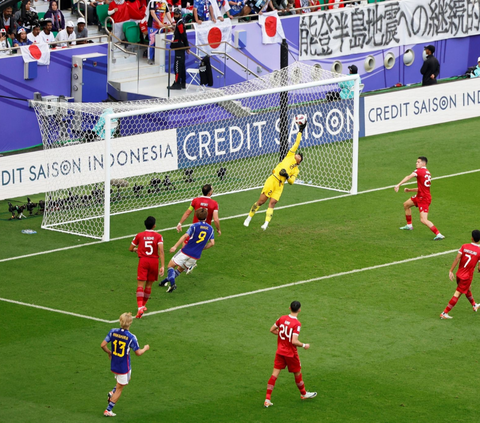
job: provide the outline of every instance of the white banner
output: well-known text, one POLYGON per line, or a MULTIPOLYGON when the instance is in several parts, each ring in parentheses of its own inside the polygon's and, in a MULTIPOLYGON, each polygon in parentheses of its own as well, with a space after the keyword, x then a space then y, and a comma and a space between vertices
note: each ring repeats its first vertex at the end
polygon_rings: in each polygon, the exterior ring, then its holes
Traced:
POLYGON ((480 78, 475 78, 430 86, 408 89, 382 94, 368 96, 364 97, 364 108, 365 136, 380 134, 431 125, 446 122, 471 118, 480 116, 480 78))
POLYGON ((299 60, 313 60, 325 57, 332 57, 371 51, 412 44, 427 44, 433 41, 480 34, 480 0, 400 0, 398 1, 388 1, 367 5, 363 7, 334 9, 327 12, 313 13, 302 15, 299 20, 299 60))
POLYGON ((231 47, 222 42, 232 43, 232 24, 230 19, 225 19, 224 22, 217 20, 216 24, 211 21, 205 21, 200 24, 195 23, 194 25, 196 37, 196 45, 201 45, 200 49, 210 55, 214 54, 213 51, 218 51, 227 52, 231 50, 231 47))
MULTIPOLYGON (((0 200, 7 199, 45 192, 49 189, 64 189, 72 187, 101 182, 105 180, 104 157, 105 141, 75 145, 57 149, 0 157, 0 200)), ((143 175, 158 172, 165 172, 178 169, 178 161, 176 129, 161 132, 161 137, 154 133, 136 135, 114 139, 111 146, 111 157, 110 162, 112 179, 143 175)))

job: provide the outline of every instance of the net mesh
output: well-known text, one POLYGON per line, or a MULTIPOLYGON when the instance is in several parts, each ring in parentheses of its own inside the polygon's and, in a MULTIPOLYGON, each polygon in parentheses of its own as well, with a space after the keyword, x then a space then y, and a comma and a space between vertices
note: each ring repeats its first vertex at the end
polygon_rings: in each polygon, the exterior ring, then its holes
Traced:
POLYGON ((45 155, 45 175, 48 187, 42 227, 97 238, 104 238, 105 188, 105 143, 110 144, 110 215, 186 201, 198 195, 201 186, 208 183, 214 185, 216 195, 262 187, 266 179, 288 149, 282 148, 286 141, 291 147, 298 131, 294 119, 297 114, 305 114, 309 120, 299 149, 304 156, 297 182, 316 187, 348 192, 352 189, 354 98, 331 101, 331 93, 343 91, 342 97, 353 95, 352 81, 346 82, 344 76, 299 62, 258 79, 185 97, 112 103, 34 103, 42 137, 45 155), (111 120, 110 132, 106 131, 106 120, 111 120), (110 118, 113 113, 124 113, 122 117, 110 118))

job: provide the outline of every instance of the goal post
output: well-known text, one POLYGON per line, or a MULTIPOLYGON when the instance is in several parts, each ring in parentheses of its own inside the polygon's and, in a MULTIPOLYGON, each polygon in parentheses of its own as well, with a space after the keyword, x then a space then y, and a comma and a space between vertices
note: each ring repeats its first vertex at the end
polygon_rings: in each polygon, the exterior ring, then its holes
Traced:
POLYGON ((110 216, 187 201, 199 194, 203 185, 212 183, 216 195, 238 192, 261 187, 279 160, 281 132, 287 127, 289 146, 294 143, 298 130, 293 118, 298 114, 305 114, 308 120, 299 149, 304 156, 296 183, 312 187, 357 194, 359 109, 359 80, 357 75, 340 75, 298 62, 261 78, 223 88, 165 101, 159 99, 119 103, 34 103, 44 144, 47 191, 43 228, 92 237, 97 239, 110 240, 110 216), (331 94, 342 90, 354 93, 352 98, 331 100, 331 94), (288 96, 287 112, 280 107, 286 92, 288 96))

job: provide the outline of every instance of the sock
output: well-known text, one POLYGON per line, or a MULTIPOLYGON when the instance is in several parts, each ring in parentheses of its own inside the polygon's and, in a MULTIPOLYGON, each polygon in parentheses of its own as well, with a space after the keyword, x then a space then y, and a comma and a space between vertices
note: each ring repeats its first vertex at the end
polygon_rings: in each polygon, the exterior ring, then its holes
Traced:
POLYGON ((266 215, 265 221, 268 222, 270 222, 273 216, 273 213, 274 209, 269 207, 267 210, 266 215))
POLYGON ((269 380, 267 384, 267 386, 266 399, 269 400, 271 399, 271 395, 275 385, 277 379, 276 377, 272 375, 269 380))
POLYGON ((175 285, 175 283, 176 273, 174 268, 168 268, 168 281, 169 281, 171 286, 175 285))
POLYGON ((142 287, 137 287, 136 295, 137 297, 137 304, 138 308, 142 307, 143 306, 144 296, 144 291, 142 287))
POLYGON ((458 297, 453 296, 449 303, 448 304, 444 311, 444 313, 448 314, 451 309, 455 306, 458 301, 458 297))
POLYGON ((165 278, 159 283, 163 283, 168 281, 168 277, 166 278, 165 278))
POLYGON ((179 276, 180 274, 180 273, 177 269, 173 270, 175 271, 175 278, 179 276))
POLYGON ((305 386, 302 378, 302 374, 301 373, 297 376, 295 376, 295 381, 297 385, 298 389, 299 389, 301 394, 304 395, 306 394, 305 386))
POLYGON ((438 235, 440 233, 438 229, 434 226, 433 226, 429 229, 436 235, 438 235))
POLYGON ((252 218, 257 210, 258 210, 260 206, 259 207, 256 201, 251 208, 250 213, 249 211, 249 216, 252 218))
POLYGON ((408 225, 412 225, 412 216, 410 215, 406 215, 407 226, 408 225))
POLYGON ((150 297, 151 293, 151 288, 145 288, 144 293, 143 307, 144 306, 145 306, 147 302, 150 297))
POLYGON ((115 405, 115 403, 111 401, 109 401, 107 409, 107 411, 112 411, 112 410, 115 405))
POLYGON ((472 292, 469 290, 466 295, 467 299, 468 299, 472 306, 476 306, 474 305, 476 304, 474 299, 473 296, 472 292))
POLYGON ((116 386, 110 391, 113 393, 117 392, 116 391, 116 386))

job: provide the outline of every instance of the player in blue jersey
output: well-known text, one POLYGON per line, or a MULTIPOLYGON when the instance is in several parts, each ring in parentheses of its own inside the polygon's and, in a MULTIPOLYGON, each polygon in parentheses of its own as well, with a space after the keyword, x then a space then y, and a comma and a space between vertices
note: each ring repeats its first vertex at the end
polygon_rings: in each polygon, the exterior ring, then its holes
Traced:
POLYGON ((160 283, 161 286, 165 285, 170 281, 170 287, 166 290, 169 294, 178 288, 174 280, 185 270, 187 274, 196 266, 196 262, 200 259, 203 251, 214 246, 214 231, 211 225, 205 222, 208 212, 206 208, 200 208, 195 211, 195 215, 199 221, 191 226, 187 231, 170 250, 171 254, 175 252, 179 245, 183 244, 185 240, 189 239, 182 249, 173 256, 168 265, 167 281, 160 283))
POLYGON ((108 354, 111 361, 111 370, 114 374, 117 382, 116 385, 108 395, 108 406, 103 415, 109 417, 114 417, 116 414, 111 411, 120 397, 124 386, 128 384, 131 377, 130 350, 133 350, 137 356, 140 356, 149 349, 149 344, 140 349, 136 336, 128 331, 132 323, 133 318, 131 313, 123 313, 120 317, 120 329, 116 328, 111 330, 101 344, 101 348, 108 354), (108 345, 111 341, 111 350, 108 349, 108 345))

